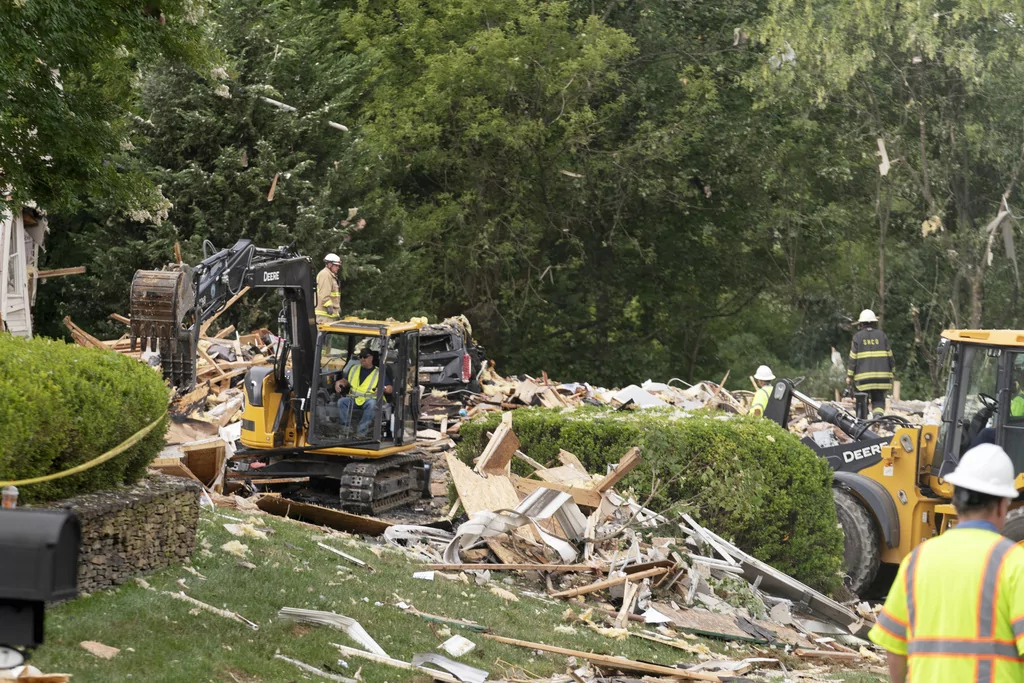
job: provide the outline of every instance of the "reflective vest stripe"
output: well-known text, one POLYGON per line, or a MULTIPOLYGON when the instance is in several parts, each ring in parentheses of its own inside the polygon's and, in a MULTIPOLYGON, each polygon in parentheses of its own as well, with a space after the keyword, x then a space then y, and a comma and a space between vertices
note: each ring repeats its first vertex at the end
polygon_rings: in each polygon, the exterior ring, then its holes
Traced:
POLYGON ((922 545, 919 545, 911 554, 907 567, 905 579, 905 593, 907 601, 908 617, 908 633, 912 635, 916 626, 916 599, 915 592, 916 570, 917 563, 922 545))
POLYGON ((849 357, 855 360, 859 359, 874 358, 886 358, 892 356, 892 351, 871 351, 851 352, 849 357))
POLYGON ((857 373, 853 376, 858 379, 887 379, 892 377, 893 373, 888 371, 875 371, 873 372, 867 372, 857 373))
POLYGON ((1001 642, 957 639, 927 639, 923 640, 913 640, 908 645, 908 655, 919 656, 939 656, 994 657, 1017 660, 1021 659, 1014 644, 1001 642))
POLYGON ((1016 544, 1008 539, 1002 539, 994 546, 990 552, 981 589, 981 596, 979 604, 979 621, 978 634, 979 638, 990 639, 994 637, 995 623, 996 623, 999 585, 999 579, 1004 562, 1008 554, 1016 544))
MULTIPOLYGON (((897 639, 905 641, 907 638, 907 625, 900 622, 884 610, 877 615, 876 624, 897 639)), ((1022 619, 1022 625, 1024 625, 1024 619, 1022 619)))
POLYGON ((1015 640, 1019 640, 1024 637, 1024 616, 1020 616, 1013 620, 1012 625, 1015 640))

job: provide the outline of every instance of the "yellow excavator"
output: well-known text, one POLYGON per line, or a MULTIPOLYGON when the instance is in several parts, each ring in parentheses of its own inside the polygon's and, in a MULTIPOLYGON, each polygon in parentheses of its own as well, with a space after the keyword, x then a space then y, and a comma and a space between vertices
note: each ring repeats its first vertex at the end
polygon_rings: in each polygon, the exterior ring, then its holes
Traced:
POLYGON ((260 249, 244 238, 228 249, 216 250, 208 241, 204 246, 204 260, 194 268, 180 264, 161 271, 137 271, 131 287, 131 341, 158 353, 165 379, 183 395, 195 387, 200 327, 246 287, 280 290, 284 303, 278 318, 280 329, 272 364, 252 367, 245 373, 241 437, 242 446, 233 459, 248 480, 309 477, 314 484, 337 492, 337 502, 352 512, 375 514, 429 495, 430 466, 416 449, 416 426, 419 414, 418 353, 420 322, 375 321, 350 318, 317 326, 314 317, 314 274, 310 259, 286 248, 260 249), (352 397, 351 401, 336 392, 337 380, 362 376, 356 368, 365 362, 378 379, 374 386, 369 379, 359 394, 353 386, 341 389, 352 397))
MULTIPOLYGON (((1024 397, 1014 406, 1014 399, 1024 393, 1024 332, 1004 330, 949 330, 942 332, 937 355, 948 378, 940 425, 915 426, 894 415, 868 420, 860 419, 834 405, 816 401, 798 391, 792 381, 785 379, 775 382, 765 416, 787 426, 791 400, 798 400, 813 408, 821 419, 842 429, 853 441, 830 444, 808 438, 803 440, 830 463, 834 471, 833 493, 839 522, 845 535, 844 557, 849 588, 859 594, 873 584, 882 564, 898 564, 917 544, 954 526, 957 515, 951 503, 952 485, 944 480, 968 448, 980 442, 993 442, 1003 446, 1015 464, 1017 490, 1024 490, 1024 397), (871 427, 885 423, 893 430, 892 436, 878 436, 871 427)), ((1016 541, 1024 541, 1024 506, 1011 510, 1003 534, 1016 541)))

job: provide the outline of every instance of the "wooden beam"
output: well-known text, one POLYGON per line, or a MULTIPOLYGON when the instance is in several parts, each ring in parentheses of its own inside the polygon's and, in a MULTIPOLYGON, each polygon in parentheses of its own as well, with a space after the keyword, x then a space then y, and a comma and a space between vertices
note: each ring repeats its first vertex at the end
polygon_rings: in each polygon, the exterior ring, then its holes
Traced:
POLYGON ((174 245, 174 254, 177 264, 182 264, 183 262, 180 244, 177 240, 174 245))
POLYGON ((235 325, 231 325, 219 331, 212 337, 215 339, 224 339, 231 334, 235 332, 235 325))
POLYGON ((624 671, 635 671, 692 680, 713 681, 721 681, 721 677, 715 674, 702 672, 697 672, 632 660, 622 657, 598 654, 505 637, 483 633, 482 637, 498 642, 583 659, 597 663, 603 667, 614 668, 624 671))
POLYGON ((112 313, 107 316, 111 319, 124 324, 130 324, 130 318, 116 313, 112 313))
POLYGON ((70 332, 73 338, 78 344, 83 346, 108 350, 108 348, 104 343, 83 330, 71 321, 70 316, 65 316, 63 320, 64 324, 70 332))
POLYGON ((222 309, 215 314, 202 325, 200 331, 200 336, 206 336, 206 332, 214 321, 249 291, 250 287, 246 286, 241 290, 226 303, 222 309))
POLYGON ((614 486, 642 461, 640 454, 639 448, 633 447, 621 458, 616 468, 602 479, 596 488, 600 492, 605 492, 614 486))
POLYGON ((551 594, 550 597, 557 598, 566 598, 599 591, 628 582, 638 582, 645 578, 659 576, 668 573, 669 568, 659 567, 631 574, 606 579, 587 585, 551 594))
POLYGON ((38 279, 46 279, 71 275, 84 274, 86 271, 86 266, 74 267, 49 270, 39 270, 36 273, 38 279))

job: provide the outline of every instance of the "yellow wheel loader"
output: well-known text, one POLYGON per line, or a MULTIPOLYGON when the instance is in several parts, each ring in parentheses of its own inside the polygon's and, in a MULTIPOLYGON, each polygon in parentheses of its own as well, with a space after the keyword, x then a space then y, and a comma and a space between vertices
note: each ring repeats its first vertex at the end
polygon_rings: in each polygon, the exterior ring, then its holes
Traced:
POLYGON ((219 251, 204 244, 204 260, 194 268, 179 265, 163 271, 137 271, 131 291, 131 334, 133 351, 137 342, 158 353, 166 380, 182 394, 195 388, 199 331, 203 323, 225 307, 227 302, 246 287, 279 289, 285 302, 278 319, 281 329, 273 364, 249 368, 245 376, 240 450, 233 459, 249 479, 305 477, 336 492, 341 505, 354 512, 375 514, 429 495, 430 468, 416 448, 416 426, 419 414, 418 355, 420 322, 373 321, 348 318, 328 324, 315 324, 314 275, 310 260, 285 248, 259 249, 248 240, 239 240, 233 247, 219 251))
MULTIPOLYGON (((849 443, 823 443, 810 438, 803 439, 834 469, 833 493, 839 522, 845 535, 844 557, 849 588, 859 594, 874 582, 882 564, 898 564, 917 544, 954 526, 957 513, 951 504, 952 486, 944 480, 969 447, 985 441, 999 444, 1008 452, 1016 467, 1018 491, 1024 487, 1024 332, 1001 330, 947 330, 942 333, 937 353, 948 379, 940 425, 915 426, 894 415, 864 421, 833 405, 820 403, 799 392, 791 380, 776 381, 764 415, 787 427, 790 404, 794 398, 813 408, 821 419, 838 427, 854 440, 849 443), (879 437, 870 427, 886 422, 895 430, 891 437, 879 437)), ((1024 542, 1024 508, 1019 507, 1011 511, 1003 534, 1014 540, 1024 542)))

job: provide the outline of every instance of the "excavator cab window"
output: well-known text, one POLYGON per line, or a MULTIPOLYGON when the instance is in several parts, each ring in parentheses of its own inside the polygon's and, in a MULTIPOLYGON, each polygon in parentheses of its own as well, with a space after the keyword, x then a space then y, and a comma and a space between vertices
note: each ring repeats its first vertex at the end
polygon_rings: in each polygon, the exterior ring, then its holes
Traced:
POLYGON ((1000 405, 1000 412, 1006 415, 1001 437, 1002 445, 1014 463, 1016 473, 1024 472, 1024 353, 1015 353, 1011 356, 1012 362, 1008 364, 1008 374, 1005 391, 1000 396, 1005 397, 1000 403, 1007 402, 1006 407, 1000 405))
POLYGON ((309 443, 319 446, 334 446, 373 447, 394 443, 392 419, 394 398, 385 391, 385 387, 394 386, 397 375, 395 367, 399 360, 396 340, 387 336, 328 332, 321 335, 315 380, 316 396, 310 418, 309 443), (361 359, 367 349, 372 360, 371 367, 367 369, 361 359), (372 381, 366 370, 377 373, 376 387, 365 383, 372 381), (344 380, 347 385, 337 390, 339 380, 344 380))

